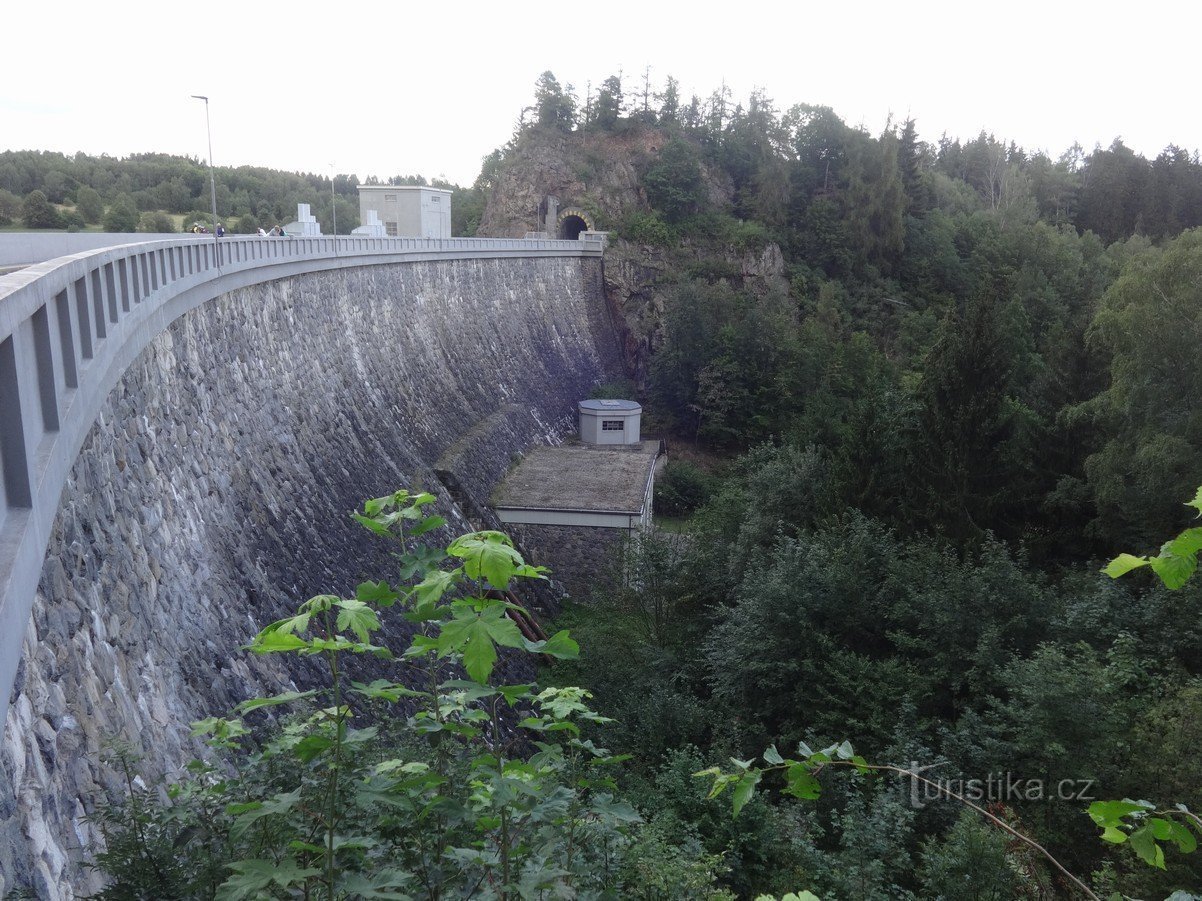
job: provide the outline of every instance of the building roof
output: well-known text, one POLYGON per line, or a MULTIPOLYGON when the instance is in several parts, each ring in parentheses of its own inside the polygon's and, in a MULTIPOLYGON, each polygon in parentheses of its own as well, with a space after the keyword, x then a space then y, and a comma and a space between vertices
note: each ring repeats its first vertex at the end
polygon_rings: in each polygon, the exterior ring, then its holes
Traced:
POLYGON ((365 185, 361 184, 357 186, 359 191, 387 191, 391 192, 422 191, 442 193, 450 195, 454 192, 448 189, 427 186, 411 185, 365 185))
POLYGON ((647 487, 659 450, 659 441, 643 441, 632 445, 594 445, 572 444, 555 447, 538 447, 530 451, 493 492, 492 506, 528 509, 619 512, 641 514, 647 487))
POLYGON ((579 402, 579 409, 598 412, 614 412, 625 411, 630 412, 641 411, 641 405, 634 401, 615 399, 592 399, 579 402))

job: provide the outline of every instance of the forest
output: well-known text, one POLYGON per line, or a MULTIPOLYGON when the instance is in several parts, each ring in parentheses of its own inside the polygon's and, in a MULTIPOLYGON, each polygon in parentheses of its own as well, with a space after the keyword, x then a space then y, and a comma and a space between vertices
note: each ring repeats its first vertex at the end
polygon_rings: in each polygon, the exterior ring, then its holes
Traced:
MULTIPOLYGON (((613 75, 581 95, 544 72, 507 145, 490 154, 464 200, 457 233, 474 234, 505 180, 547 147, 566 155, 586 188, 577 198, 612 235, 610 255, 651 267, 658 306, 638 323, 646 350, 629 384, 599 389, 637 396, 671 453, 655 492, 658 529, 627 548, 586 597, 568 601, 544 645, 516 634, 491 589, 543 576, 496 532, 463 536, 435 552, 416 539, 442 525, 425 494, 371 499, 356 518, 380 540, 400 540, 401 571, 346 598, 316 597, 254 639, 252 651, 310 655, 330 662, 330 694, 261 699, 197 727, 238 763, 238 778, 202 763, 166 809, 139 791, 107 808, 113 839, 99 862, 116 881, 101 897, 630 898, 1010 899, 1202 897, 1202 820, 1202 592, 1191 575, 1202 537, 1191 526, 1202 469, 1202 170, 1197 152, 1171 146, 1150 161, 1123 145, 1034 153, 990 135, 922 140, 917 121, 889 122, 878 135, 847 125, 827 106, 779 108, 761 91, 738 103, 723 85, 706 99, 613 75), (383 615, 404 615, 418 630, 410 649, 391 649, 414 670, 394 683, 342 686, 338 655, 377 652, 370 639, 383 615), (658 150, 632 155, 639 190, 614 202, 589 188, 607 169, 606 147, 640 134, 658 150), (1123 552, 1182 561, 1173 579, 1143 568, 1117 579, 1100 571, 1123 552), (540 670, 528 684, 495 684, 495 661, 529 653, 540 670), (896 766, 976 801, 982 812, 882 766, 896 766), (254 719, 259 706, 301 705, 281 726, 254 719), (781 264, 766 276, 740 263, 776 248, 781 264)), ((129 204, 136 212, 205 210, 204 171, 196 161, 157 157, 116 160, 6 152, 0 159, 0 210, 13 221, 32 192, 53 204, 129 204)), ((320 219, 321 178, 244 169, 220 170, 221 214, 277 221, 307 189, 320 219)), ((356 181, 347 177, 333 186, 350 207, 356 181)))
MULTIPOLYGON (((189 230, 193 223, 211 224, 213 216, 208 167, 202 160, 157 153, 136 154, 123 158, 22 150, 0 150, 0 229, 170 233, 189 230)), ((294 221, 298 203, 307 203, 328 233, 333 226, 333 203, 337 203, 338 234, 347 234, 359 225, 358 176, 341 174, 332 177, 247 166, 230 167, 215 167, 216 202, 218 219, 232 233, 255 234, 259 227, 268 228, 294 221)), ((474 233, 479 214, 470 192, 439 179, 428 181, 419 175, 396 175, 383 179, 368 175, 364 184, 431 184, 465 193, 462 209, 455 209, 455 234, 474 233)))

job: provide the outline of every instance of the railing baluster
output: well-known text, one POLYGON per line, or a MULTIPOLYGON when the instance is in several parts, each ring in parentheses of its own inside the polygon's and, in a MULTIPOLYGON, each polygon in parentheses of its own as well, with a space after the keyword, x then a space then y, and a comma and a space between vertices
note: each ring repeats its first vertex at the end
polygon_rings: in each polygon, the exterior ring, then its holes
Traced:
POLYGON ((104 302, 99 269, 93 269, 90 274, 91 299, 95 317, 95 325, 97 340, 107 338, 107 328, 105 319, 104 302))
POLYGON ((126 314, 131 310, 131 303, 130 298, 131 288, 129 276, 129 258, 121 258, 117 264, 117 269, 119 276, 121 303, 122 309, 126 314))
POLYGON ((88 307, 88 301, 86 279, 81 277, 74 282, 74 291, 76 303, 76 309, 82 357, 86 360, 90 360, 93 356, 93 341, 91 319, 88 307))
POLYGON ((108 302, 110 322, 116 323, 119 317, 118 306, 114 268, 112 263, 108 263, 103 266, 104 276, 104 285, 108 302))
POLYGON ((44 431, 50 432, 59 430, 58 398, 54 347, 51 340, 48 307, 43 305, 32 315, 33 345, 44 431))
POLYGON ((73 322, 67 288, 57 294, 55 299, 56 319, 56 328, 59 335, 62 356, 64 381, 67 388, 78 388, 77 363, 73 333, 73 322))
POLYGON ((21 388, 16 356, 14 335, 0 341, 0 466, 3 470, 4 501, 8 507, 32 508, 32 477, 29 469, 22 407, 21 388))

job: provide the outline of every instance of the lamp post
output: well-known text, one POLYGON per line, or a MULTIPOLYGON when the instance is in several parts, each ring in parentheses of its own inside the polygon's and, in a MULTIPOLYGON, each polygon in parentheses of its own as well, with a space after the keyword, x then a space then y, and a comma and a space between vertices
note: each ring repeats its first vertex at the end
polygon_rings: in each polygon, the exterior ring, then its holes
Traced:
POLYGON ((209 115, 209 97, 202 95, 190 95, 194 99, 199 99, 204 102, 206 114, 206 129, 208 140, 209 157, 208 162, 210 175, 211 197, 215 259, 216 264, 220 270, 220 247, 218 243, 217 226, 217 213, 215 193, 215 182, 211 138, 211 129, 209 115))
POLYGON ((335 175, 334 163, 330 163, 331 173, 332 216, 333 226, 334 251, 336 256, 338 251, 337 244, 336 209, 336 197, 334 181, 335 175))

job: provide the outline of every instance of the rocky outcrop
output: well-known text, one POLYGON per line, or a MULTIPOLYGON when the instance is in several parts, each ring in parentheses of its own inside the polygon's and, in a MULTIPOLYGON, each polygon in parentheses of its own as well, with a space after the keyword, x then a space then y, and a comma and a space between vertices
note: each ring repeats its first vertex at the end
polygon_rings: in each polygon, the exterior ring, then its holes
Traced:
MULTIPOLYGON (((506 156, 485 205, 478 235, 496 237, 520 237, 538 228, 538 206, 548 194, 557 197, 561 207, 579 206, 595 217, 597 229, 615 230, 630 213, 649 210, 639 177, 653 163, 669 136, 665 130, 631 123, 623 130, 614 132, 588 131, 565 133, 551 128, 530 127, 520 134, 506 156)), ((702 175, 712 204, 720 208, 729 205, 734 191, 728 179, 719 171, 702 164, 702 175)))
MULTIPOLYGON (((358 582, 394 572, 390 550, 347 518, 362 499, 408 486, 434 491, 450 523, 443 537, 475 525, 435 470, 453 474, 456 491, 483 510, 491 488, 515 456, 533 444, 555 441, 574 427, 574 405, 597 382, 621 377, 620 354, 601 294, 599 260, 500 259, 366 267, 290 278, 226 295, 181 317, 136 360, 109 397, 71 473, 54 527, 0 751, 0 768, 10 792, 0 791, 0 896, 22 886, 41 898, 69 898, 96 886, 83 862, 101 839, 87 817, 100 793, 123 789, 104 751, 119 742, 139 753, 146 782, 162 786, 198 749, 188 722, 226 710, 251 695, 277 692, 310 675, 282 658, 254 658, 238 650, 258 629, 313 594, 350 592, 358 582)), ((404 642, 405 630, 398 626, 389 643, 404 642)))
MULTIPOLYGON (((781 251, 774 243, 750 249, 682 243, 669 247, 628 243, 617 230, 631 213, 651 211, 639 180, 671 137, 667 130, 630 122, 621 130, 565 133, 549 128, 532 127, 522 131, 505 155, 485 207, 479 233, 490 236, 521 236, 537 227, 539 205, 548 194, 558 197, 561 208, 571 205, 593 214, 598 228, 612 231, 605 261, 605 294, 621 333, 626 369, 640 387, 646 385, 651 355, 661 340, 666 289, 660 278, 700 270, 699 278, 732 282, 736 287, 758 293, 789 290, 781 251)), ((711 210, 729 210, 733 199, 733 185, 721 170, 701 162, 701 174, 711 210)))
MULTIPOLYGON (((660 278, 669 270, 679 271, 704 257, 688 245, 682 245, 669 252, 662 248, 636 245, 618 240, 611 242, 605 261, 605 291, 622 339, 626 370, 640 387, 646 386, 651 356, 662 340, 664 303, 672 284, 662 284, 660 278)), ((762 250, 738 252, 732 249, 717 257, 705 256, 711 266, 717 265, 721 273, 718 279, 735 283, 736 287, 759 294, 788 291, 784 260, 778 245, 768 244, 762 250)))

